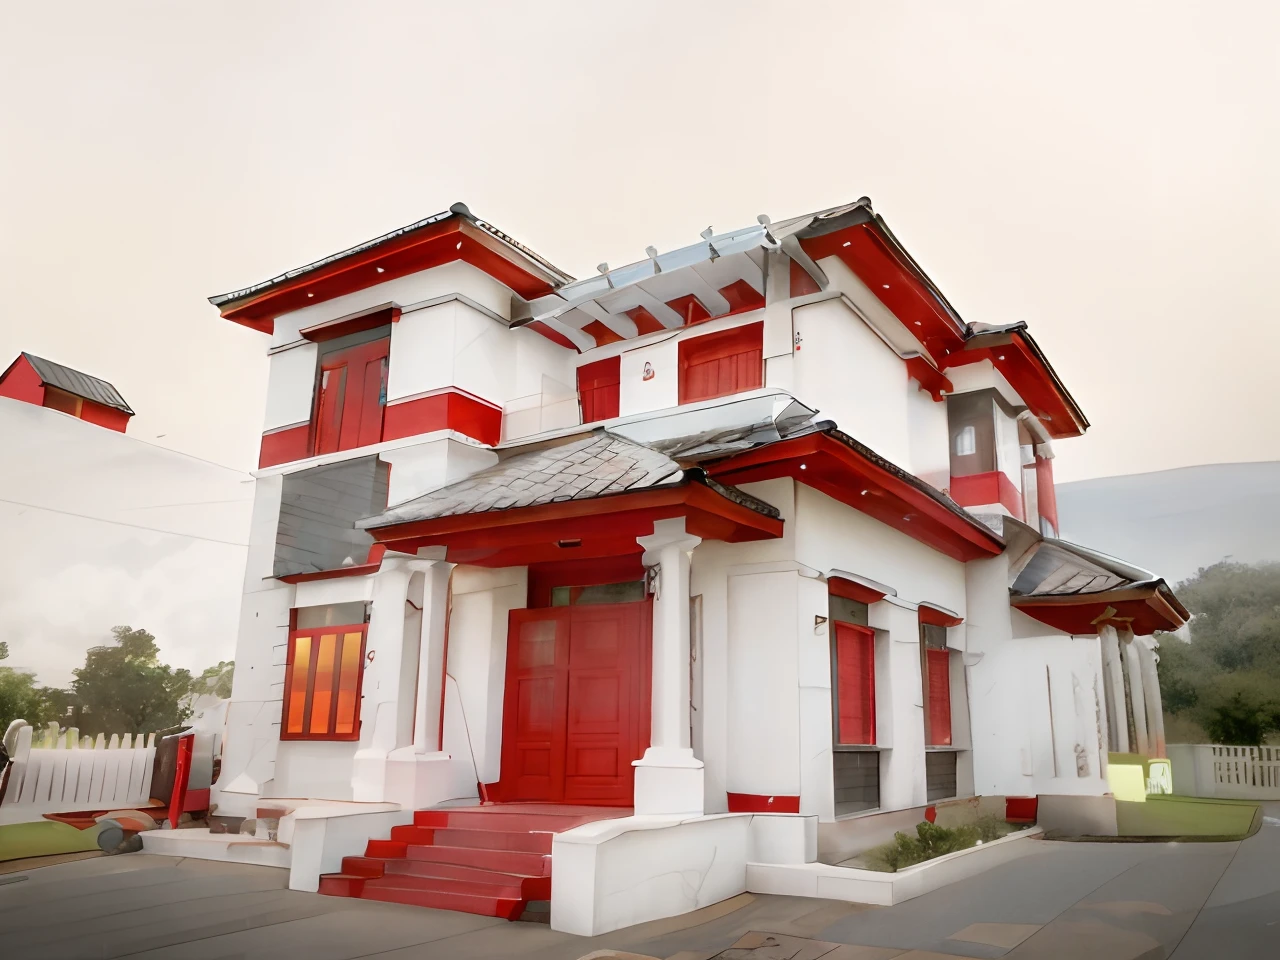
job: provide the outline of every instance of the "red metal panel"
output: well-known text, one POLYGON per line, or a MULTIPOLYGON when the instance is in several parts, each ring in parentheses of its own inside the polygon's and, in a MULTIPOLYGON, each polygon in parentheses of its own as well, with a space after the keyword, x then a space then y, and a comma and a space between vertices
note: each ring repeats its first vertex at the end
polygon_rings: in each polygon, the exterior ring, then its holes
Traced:
POLYGON ((1023 519, 1023 508, 1021 495, 1012 480, 1002 471, 997 470, 973 475, 951 478, 950 483, 949 494, 955 502, 965 507, 989 505, 998 503, 1004 505, 1015 518, 1023 519))
POLYGON ((194 742, 194 734, 187 734, 179 738, 177 753, 174 782, 168 813, 168 819, 172 828, 177 829, 181 815, 186 809, 185 804, 191 770, 194 742))
POLYGON ((851 745, 873 745, 876 741, 874 635, 871 629, 842 622, 835 622, 836 652, 837 743, 851 745))
POLYGON ((1032 824, 1036 822, 1038 811, 1038 797, 1034 796, 1028 797, 1011 797, 1006 797, 1006 821, 1012 823, 1032 824))
POLYGON ((583 423, 590 423, 619 416, 620 405, 620 357, 613 357, 578 367, 577 376, 583 423))
POLYGON ((947 650, 927 649, 926 656, 930 730, 930 745, 939 746, 949 746, 952 742, 951 700, 950 685, 950 655, 947 650))
POLYGON ((727 793, 728 811, 732 813, 800 813, 799 796, 771 796, 727 793))
POLYGON ((86 399, 82 401, 80 412, 80 418, 84 420, 122 433, 126 432, 127 426, 131 415, 121 410, 86 399))
POLYGON ((759 388, 763 382, 763 323, 753 323, 721 332, 686 339, 679 343, 679 402, 683 404, 732 394, 759 388))
POLYGON ((259 467, 263 468, 307 458, 310 454, 310 423, 305 423, 263 434, 261 443, 259 467))
POLYGON ((19 355, 0 377, 0 397, 6 397, 40 406, 44 405, 45 388, 39 375, 23 355, 19 355))
POLYGON ((495 445, 500 441, 502 408, 453 388, 426 396, 390 404, 385 409, 382 436, 383 440, 399 439, 445 429, 450 429, 489 445, 495 445))

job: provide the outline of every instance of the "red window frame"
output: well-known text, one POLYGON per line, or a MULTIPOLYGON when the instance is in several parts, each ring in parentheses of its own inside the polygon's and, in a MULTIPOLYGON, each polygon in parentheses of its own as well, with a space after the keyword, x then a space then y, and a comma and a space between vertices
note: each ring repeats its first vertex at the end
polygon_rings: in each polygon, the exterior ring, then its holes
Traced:
POLYGON ((876 718, 874 633, 870 628, 840 621, 834 621, 835 637, 833 647, 833 697, 835 721, 835 743, 839 746, 870 746, 876 744, 876 718))
POLYGON ((705 334, 680 341, 678 349, 679 367, 678 402, 684 404, 725 396, 760 388, 763 384, 763 322, 756 322, 715 333, 705 334))
POLYGON ((289 635, 280 734, 281 740, 332 741, 358 741, 360 736, 360 712, 367 623, 292 630, 289 635))
POLYGON ((620 355, 580 366, 577 371, 577 380, 583 423, 589 423, 618 417, 620 408, 620 355))

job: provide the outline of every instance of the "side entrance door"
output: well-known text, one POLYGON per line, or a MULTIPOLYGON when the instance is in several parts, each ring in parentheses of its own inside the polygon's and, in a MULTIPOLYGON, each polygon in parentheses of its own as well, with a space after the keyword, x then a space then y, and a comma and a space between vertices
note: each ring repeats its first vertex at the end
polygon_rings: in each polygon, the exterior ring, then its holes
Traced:
POLYGON ((501 780, 494 791, 495 799, 628 806, 633 802, 633 761, 642 755, 649 742, 650 601, 519 610, 510 612, 505 686, 501 780))

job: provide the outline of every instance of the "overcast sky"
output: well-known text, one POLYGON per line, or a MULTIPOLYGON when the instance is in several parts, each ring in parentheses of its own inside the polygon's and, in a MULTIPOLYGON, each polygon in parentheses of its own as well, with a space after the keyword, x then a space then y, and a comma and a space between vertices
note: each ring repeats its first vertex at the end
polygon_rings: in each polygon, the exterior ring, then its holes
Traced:
POLYGON ((0 2, 0 366, 23 348, 112 380, 138 412, 129 432, 241 470, 255 463, 265 387, 265 337, 219 319, 205 297, 261 280, 450 206, 457 199, 575 275, 689 242, 709 223, 719 230, 751 223, 759 212, 779 219, 867 195, 967 321, 1028 323, 1094 425, 1087 437, 1058 445, 1060 480, 1224 461, 1280 459, 1271 377, 1280 342, 1275 315, 1280 237, 1280 6, 1273 3, 1124 3, 682 2, 358 3, 28 3, 0 2))

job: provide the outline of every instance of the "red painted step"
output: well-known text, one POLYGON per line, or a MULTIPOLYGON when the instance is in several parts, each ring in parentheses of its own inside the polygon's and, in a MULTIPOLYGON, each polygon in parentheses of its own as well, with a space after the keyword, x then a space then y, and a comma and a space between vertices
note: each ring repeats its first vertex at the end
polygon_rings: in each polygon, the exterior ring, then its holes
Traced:
POLYGON ((343 858, 342 872, 321 876, 319 891, 323 894, 380 900, 513 919, 519 918, 531 901, 549 901, 551 893, 551 851, 553 834, 596 820, 629 815, 629 811, 615 808, 579 808, 529 804, 501 806, 446 808, 416 811, 413 823, 392 828, 390 839, 369 839, 364 856, 343 858))

